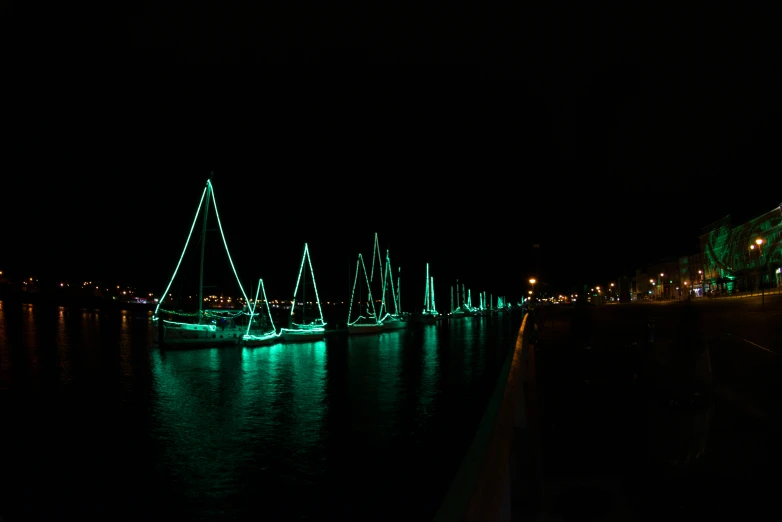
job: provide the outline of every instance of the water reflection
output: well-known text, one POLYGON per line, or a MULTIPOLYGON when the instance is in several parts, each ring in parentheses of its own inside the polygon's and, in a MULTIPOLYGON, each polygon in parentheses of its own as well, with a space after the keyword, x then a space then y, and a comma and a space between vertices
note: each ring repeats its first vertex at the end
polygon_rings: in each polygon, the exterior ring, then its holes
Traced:
POLYGON ((438 347, 438 333, 436 328, 426 328, 423 333, 422 352, 422 377, 420 390, 418 395, 419 415, 428 418, 434 413, 434 401, 438 391, 438 378, 439 370, 438 347))
POLYGON ((12 360, 10 351, 11 347, 8 331, 7 320, 4 302, 0 301, 0 390, 8 389, 11 384, 12 373, 11 364, 12 360))
POLYGON ((176 470, 172 478, 180 493, 203 504, 206 497, 210 502, 227 501, 246 492, 247 484, 265 480, 263 476, 274 469, 276 480, 286 482, 296 477, 300 482, 312 467, 308 457, 320 439, 325 412, 326 352, 325 341, 285 346, 281 344, 266 347, 195 350, 152 353, 152 368, 157 399, 156 419, 168 469, 176 470))
POLYGON ((479 318, 468 317, 463 319, 455 321, 453 327, 452 335, 459 337, 463 340, 463 360, 464 358, 462 377, 463 382, 470 382, 474 370, 472 362, 473 361, 474 351, 477 347, 476 332, 476 322, 479 318))
POLYGON ((157 439, 162 442, 165 467, 175 485, 181 486, 181 493, 196 498, 212 492, 212 486, 227 487, 225 476, 221 475, 222 463, 227 460, 225 452, 228 448, 220 443, 226 426, 220 424, 218 403, 220 398, 217 392, 219 349, 200 351, 164 352, 152 351, 151 359, 154 387, 157 396, 154 413, 157 439))
POLYGON ((396 430, 395 423, 399 413, 398 403, 401 381, 399 377, 401 349, 399 332, 390 332, 382 335, 351 336, 348 340, 349 395, 351 402, 353 432, 367 444, 376 444, 380 447, 389 447, 396 430))
POLYGON ((401 361, 403 345, 403 331, 383 333, 379 338, 377 358, 378 374, 378 402, 380 413, 388 416, 390 422, 396 423, 399 412, 399 402, 402 385, 401 376, 401 361))
MULTIPOLYGON (((442 324, 364 337, 331 337, 318 343, 257 347, 161 351, 150 343, 154 327, 146 318, 134 318, 132 314, 96 314, 84 309, 0 304, 0 383, 2 407, 7 447, 32 458, 8 466, 8 472, 38 486, 36 490, 58 498, 50 503, 62 519, 73 510, 93 514, 132 510, 142 518, 290 520, 321 517, 345 520, 431 520, 471 440, 507 351, 507 341, 488 335, 485 349, 475 344, 479 322, 463 322, 459 332, 442 324), (65 443, 40 447, 40 433, 55 433, 65 443), (35 365, 40 365, 40 390, 29 385, 35 365), (81 469, 85 478, 75 482, 68 479, 74 469, 81 469), (482 357, 488 370, 481 376, 474 370, 482 357), (84 504, 83 491, 93 491, 96 501, 84 504)), ((8 495, 18 497, 17 505, 35 504, 22 481, 8 495)))
POLYGON ((37 385, 39 374, 39 356, 37 339, 36 335, 37 331, 35 323, 35 310, 33 305, 26 303, 23 307, 23 320, 24 342, 27 353, 28 367, 32 381, 37 385))
POLYGON ((472 361, 473 374, 472 378, 482 375, 485 370, 485 365, 486 347, 487 343, 494 343, 500 338, 500 334, 505 324, 501 317, 491 318, 487 316, 482 316, 478 318, 478 326, 474 342, 473 358, 472 361), (490 333, 489 329, 493 325, 496 329, 490 333))
POLYGON ((59 370, 59 380, 62 385, 71 382, 71 365, 69 349, 70 347, 69 336, 65 318, 65 307, 58 307, 57 312, 57 336, 56 340, 57 356, 57 362, 59 370))

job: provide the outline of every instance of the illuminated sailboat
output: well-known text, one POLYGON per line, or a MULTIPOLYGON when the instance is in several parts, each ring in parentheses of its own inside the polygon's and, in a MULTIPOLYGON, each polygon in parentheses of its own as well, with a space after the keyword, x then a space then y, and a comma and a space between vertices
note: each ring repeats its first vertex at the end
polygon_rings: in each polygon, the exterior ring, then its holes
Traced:
POLYGON ((434 289, 433 278, 429 274, 429 265, 427 262, 426 267, 426 288, 424 305, 424 309, 419 317, 420 322, 430 324, 434 323, 440 318, 440 314, 437 311, 435 306, 434 289))
POLYGON ((262 278, 260 279, 250 315, 250 321, 242 338, 244 346, 262 346, 278 343, 280 335, 276 331, 262 278), (259 293, 263 292, 262 300, 259 300, 259 293))
POLYGON ((378 333, 382 331, 383 325, 378 321, 372 296, 368 277, 362 255, 359 254, 357 262, 356 270, 349 309, 348 322, 348 335, 378 333), (363 273, 363 279, 366 284, 367 290, 367 302, 363 298, 363 283, 359 282, 360 277, 359 273, 363 273), (356 287, 359 286, 359 294, 356 301, 356 287), (354 314, 354 308, 356 312, 356 316, 353 320, 354 314))
POLYGON ((394 291, 393 278, 388 250, 386 256, 386 266, 383 275, 383 294, 380 312, 380 321, 383 325, 384 330, 398 330, 407 328, 408 323, 405 316, 401 314, 399 304, 399 293, 394 291), (390 291, 392 305, 388 306, 387 298, 390 291), (391 278, 390 285, 388 281, 389 273, 391 278), (393 308, 393 313, 388 312, 393 308))
POLYGON ((247 327, 239 324, 238 320, 247 314, 244 308, 248 302, 247 296, 241 284, 229 252, 221 223, 211 180, 207 180, 197 210, 181 255, 171 279, 153 313, 153 321, 157 323, 157 341, 162 346, 181 347, 198 346, 235 345, 239 343, 247 327), (227 256, 245 303, 243 309, 208 309, 204 307, 204 267, 207 226, 210 206, 213 208, 218 227, 227 256), (197 307, 194 311, 184 310, 185 303, 177 301, 169 292, 183 261, 203 207, 203 213, 197 307), (166 310, 161 307, 167 301, 175 310, 166 310))
POLYGON ((323 339, 325 335, 325 323, 315 281, 308 245, 305 243, 303 256, 291 306, 290 327, 281 329, 282 339, 286 342, 313 342, 323 339), (307 310, 308 304, 306 291, 307 283, 306 278, 307 267, 312 279, 312 286, 317 307, 317 312, 311 311, 308 316, 307 310), (301 286, 302 291, 301 304, 301 317, 298 323, 294 321, 294 312, 296 307, 298 291, 301 286))
POLYGON ((459 297, 459 284, 457 279, 456 292, 456 305, 454 308, 454 296, 453 287, 451 287, 451 310, 448 315, 448 319, 456 319, 466 317, 472 317, 474 314, 465 297, 465 288, 463 283, 461 286, 461 300, 459 297))

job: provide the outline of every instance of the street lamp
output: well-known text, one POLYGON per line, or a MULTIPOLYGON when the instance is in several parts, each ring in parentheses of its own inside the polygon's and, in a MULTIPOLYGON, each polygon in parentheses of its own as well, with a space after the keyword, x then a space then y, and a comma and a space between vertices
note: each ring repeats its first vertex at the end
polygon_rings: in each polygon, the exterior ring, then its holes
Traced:
MULTIPOLYGON (((535 278, 530 278, 529 281, 530 285, 534 286, 532 287, 534 288, 535 283, 537 282, 535 278)), ((530 302, 533 298, 533 289, 530 289, 528 292, 528 293, 530 297, 528 299, 530 302)), ((534 308, 534 301, 533 303, 529 303, 532 304, 534 308)), ((528 308, 529 310, 529 305, 528 308)))
POLYGON ((663 281, 664 273, 660 273, 660 297, 663 298, 664 288, 664 283, 663 281))
POLYGON ((761 288, 761 309, 764 309, 764 290, 762 278, 763 276, 760 262, 762 254, 761 246, 764 240, 758 237, 755 241, 758 247, 758 263, 759 281, 759 285, 761 288))

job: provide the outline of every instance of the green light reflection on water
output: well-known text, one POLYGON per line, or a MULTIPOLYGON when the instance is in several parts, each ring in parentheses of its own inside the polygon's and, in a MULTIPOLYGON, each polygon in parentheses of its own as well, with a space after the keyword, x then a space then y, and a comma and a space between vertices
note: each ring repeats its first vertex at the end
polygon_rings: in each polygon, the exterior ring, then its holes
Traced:
POLYGON ((156 398, 154 402, 155 432, 162 445, 165 462, 177 463, 169 467, 177 470, 174 478, 188 498, 229 497, 246 487, 246 473, 261 473, 271 460, 288 458, 292 462, 280 464, 292 468, 298 458, 318 444, 325 412, 326 344, 322 342, 251 348, 234 347, 168 352, 153 351, 151 357, 156 398))
POLYGON ((464 382, 470 382, 472 378, 473 368, 471 363, 476 342, 475 335, 475 323, 478 319, 476 318, 469 317, 462 320, 460 335, 462 336, 464 351, 463 374, 463 378, 464 382))
POLYGON ((436 327, 424 328, 423 334, 422 347, 422 377, 420 389, 418 396, 419 413, 424 416, 428 417, 433 414, 433 406, 438 388, 439 361, 438 356, 438 333, 436 327))
POLYGON ((392 448, 394 436, 399 427, 401 413, 400 402, 403 383, 401 377, 401 363, 404 332, 388 332, 380 335, 353 336, 348 339, 348 383, 352 414, 351 419, 351 428, 365 443, 377 448, 392 448))

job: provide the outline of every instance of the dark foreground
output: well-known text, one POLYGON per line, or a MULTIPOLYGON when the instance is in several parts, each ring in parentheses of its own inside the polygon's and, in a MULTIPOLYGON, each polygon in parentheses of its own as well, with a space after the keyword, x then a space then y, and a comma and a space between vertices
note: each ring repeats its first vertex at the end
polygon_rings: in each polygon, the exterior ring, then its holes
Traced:
POLYGON ((713 517, 729 515, 760 518, 775 511, 782 461, 780 419, 782 392, 782 299, 767 296, 762 310, 759 298, 691 303, 610 305, 601 307, 569 308, 552 307, 538 312, 539 334, 534 350, 540 413, 543 485, 539 509, 545 520, 658 520, 668 517, 713 517), (654 334, 650 335, 649 321, 654 321, 654 334))

